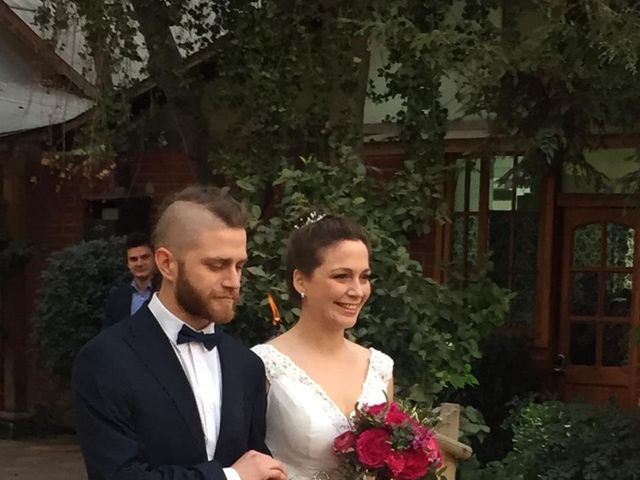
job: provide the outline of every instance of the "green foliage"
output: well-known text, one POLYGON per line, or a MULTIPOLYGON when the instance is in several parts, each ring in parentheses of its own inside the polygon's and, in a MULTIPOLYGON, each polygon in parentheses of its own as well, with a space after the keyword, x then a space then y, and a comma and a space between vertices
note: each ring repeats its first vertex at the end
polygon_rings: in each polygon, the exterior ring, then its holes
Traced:
MULTIPOLYGON (((382 182, 367 174, 365 166, 357 160, 343 159, 332 166, 314 159, 301 159, 300 168, 283 168, 276 179, 280 200, 273 210, 278 213, 265 220, 258 206, 252 207, 253 218, 249 231, 249 249, 251 256, 243 289, 243 304, 256 307, 249 319, 254 322, 232 327, 250 344, 266 341, 265 337, 259 337, 272 318, 265 295, 271 290, 278 300, 285 326, 292 326, 299 311, 291 303, 285 286, 283 257, 286 239, 297 218, 315 209, 347 216, 364 226, 370 236, 372 247, 373 293, 356 326, 348 335, 364 345, 375 345, 396 360, 395 373, 399 393, 421 402, 428 402, 445 384, 459 387, 475 381, 471 371, 471 362, 480 355, 479 342, 504 320, 509 298, 506 292, 482 276, 470 278, 466 282, 456 279, 447 284, 441 284, 425 277, 420 264, 410 258, 406 231, 423 222, 421 215, 398 199, 397 184, 425 181, 419 174, 399 172, 395 178, 382 182)), ((239 183, 250 198, 253 192, 250 181, 246 179, 239 183)))
POLYGON ((539 386, 531 365, 528 340, 524 338, 494 334, 482 340, 481 347, 482 357, 474 362, 472 372, 478 381, 477 385, 471 385, 461 389, 446 391, 439 398, 444 401, 455 402, 467 406, 475 407, 482 414, 477 420, 481 423, 485 422, 490 430, 489 435, 472 438, 471 442, 474 452, 482 464, 503 458, 511 448, 513 433, 505 421, 514 402, 527 397, 538 390, 539 386))
POLYGON ((34 340, 38 346, 40 357, 48 369, 61 381, 68 382, 70 378, 72 362, 80 348, 99 331, 103 315, 106 297, 111 287, 124 280, 127 272, 124 256, 124 238, 113 237, 108 240, 94 240, 73 245, 50 255, 46 269, 42 272, 40 288, 36 296, 37 301, 35 314, 32 320, 34 340))
POLYGON ((546 172, 558 172, 567 164, 578 173, 598 182, 603 180, 602 174, 589 166, 584 157, 584 149, 598 147, 593 141, 593 134, 612 130, 628 131, 634 127, 640 107, 638 56, 640 49, 640 12, 634 3, 603 0, 589 0, 577 2, 570 0, 536 0, 532 2, 505 4, 504 25, 484 43, 473 50, 465 69, 461 70, 458 97, 467 114, 480 115, 487 119, 495 136, 513 136, 526 154, 516 173, 526 176, 537 176, 546 172))
POLYGON ((538 404, 532 403, 525 405, 512 419, 514 434, 514 448, 503 461, 490 464, 485 470, 467 471, 460 477, 464 480, 558 480, 587 480, 628 479, 637 478, 640 462, 637 452, 640 447, 640 412, 636 410, 627 411, 614 406, 598 406, 580 403, 563 404, 557 400, 538 404))

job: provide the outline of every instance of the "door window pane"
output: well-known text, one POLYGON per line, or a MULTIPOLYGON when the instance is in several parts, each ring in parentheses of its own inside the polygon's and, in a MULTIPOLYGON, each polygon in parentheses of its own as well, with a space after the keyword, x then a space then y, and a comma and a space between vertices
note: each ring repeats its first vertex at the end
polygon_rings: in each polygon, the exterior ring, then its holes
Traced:
POLYGON ((574 266, 580 267, 598 266, 600 262, 601 244, 601 233, 602 229, 600 224, 590 224, 576 229, 574 236, 574 266))
POLYGON ((628 335, 629 331, 628 325, 624 324, 609 324, 604 326, 603 333, 603 355, 602 362, 603 366, 619 366, 626 365, 628 361, 629 341, 628 335))
POLYGON ((596 344, 595 325, 592 323, 572 323, 571 328, 570 349, 571 363, 575 365, 595 365, 596 355, 596 344))
POLYGON ((613 224, 607 224, 607 264, 610 266, 632 268, 633 264, 635 243, 635 230, 625 225, 613 224))
POLYGON ((632 273, 607 273, 606 282, 604 313, 608 316, 630 316, 631 312, 632 273))
POLYGON ((574 272, 572 278, 572 297, 571 314, 576 315, 595 316, 597 311, 598 293, 598 273, 594 272, 574 272))

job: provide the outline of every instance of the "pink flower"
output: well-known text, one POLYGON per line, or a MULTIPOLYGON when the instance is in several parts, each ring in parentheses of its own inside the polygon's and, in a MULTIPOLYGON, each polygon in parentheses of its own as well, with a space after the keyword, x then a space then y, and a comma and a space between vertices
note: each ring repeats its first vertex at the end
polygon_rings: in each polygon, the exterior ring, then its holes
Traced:
POLYGON ((405 464, 402 472, 397 478, 401 480, 414 480, 423 477, 427 472, 430 466, 430 456, 425 452, 413 450, 410 450, 403 452, 404 462, 405 464))
POLYGON ((356 440, 356 450, 359 460, 365 467, 372 468, 378 468, 384 466, 385 460, 391 452, 391 446, 389 442, 389 435, 386 430, 379 428, 372 428, 361 433, 356 440))
POLYGON ((405 461, 403 452, 394 451, 389 454, 385 460, 385 462, 391 472, 392 472, 393 478, 398 478, 402 473, 405 466, 405 461))
POLYGON ((387 405, 386 403, 382 403, 374 405, 366 406, 365 405, 364 409, 367 413, 374 417, 378 415, 386 409, 387 405))
POLYGON ((351 431, 346 431, 334 439, 333 446, 334 451, 338 453, 346 453, 354 450, 356 442, 356 434, 351 431))
POLYGON ((400 409, 400 408, 396 402, 392 402, 386 416, 385 421, 388 424, 393 424, 397 425, 401 424, 410 418, 410 416, 400 409))
POLYGON ((435 466, 438 468, 442 467, 444 463, 442 454, 434 435, 431 435, 426 443, 426 450, 429 454, 429 460, 430 464, 435 466))

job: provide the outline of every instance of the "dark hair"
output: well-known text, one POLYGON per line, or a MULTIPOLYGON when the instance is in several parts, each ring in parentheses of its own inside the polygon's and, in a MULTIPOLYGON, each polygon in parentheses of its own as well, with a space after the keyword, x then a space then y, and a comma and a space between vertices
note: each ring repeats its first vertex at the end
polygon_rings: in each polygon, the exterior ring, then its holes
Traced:
MULTIPOLYGON (((209 212, 224 222, 228 227, 235 228, 245 228, 248 218, 248 214, 244 205, 233 198, 227 188, 220 188, 211 186, 199 185, 193 185, 166 197, 161 204, 158 210, 157 219, 159 220, 168 207, 177 202, 188 202, 204 208, 209 212)), ((154 244, 157 243, 157 231, 154 229, 153 238, 154 244)))
POLYGON ((152 247, 149 235, 143 232, 136 231, 138 232, 133 232, 127 235, 125 246, 126 246, 126 250, 142 246, 147 246, 152 247))
POLYGON ((354 222, 343 217, 332 215, 327 215, 318 220, 314 220, 318 215, 313 214, 301 220, 302 226, 292 231, 288 240, 286 256, 287 282, 291 299, 300 303, 301 298, 293 285, 293 273, 297 268, 305 277, 310 277, 318 266, 323 262, 322 250, 338 242, 345 240, 353 240, 362 241, 370 252, 370 246, 369 241, 362 227, 354 222))

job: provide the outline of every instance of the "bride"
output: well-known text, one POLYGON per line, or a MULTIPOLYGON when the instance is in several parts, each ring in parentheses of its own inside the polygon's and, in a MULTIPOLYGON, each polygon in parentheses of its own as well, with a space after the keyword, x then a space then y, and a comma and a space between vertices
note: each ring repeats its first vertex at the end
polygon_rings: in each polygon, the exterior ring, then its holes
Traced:
POLYGON ((300 319, 290 330, 266 344, 255 346, 254 350, 264 362, 269 383, 266 442, 274 457, 284 463, 290 480, 341 479, 337 462, 332 450, 332 439, 349 428, 349 421, 356 403, 367 404, 381 403, 393 396, 392 359, 374 348, 367 349, 345 338, 345 330, 354 326, 360 311, 371 293, 368 240, 360 226, 338 216, 313 217, 290 235, 287 252, 287 278, 291 296, 301 303, 300 319))

